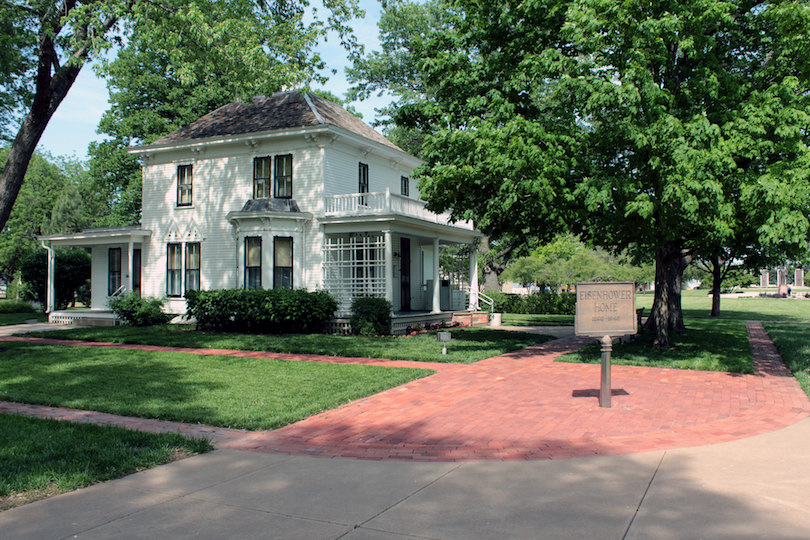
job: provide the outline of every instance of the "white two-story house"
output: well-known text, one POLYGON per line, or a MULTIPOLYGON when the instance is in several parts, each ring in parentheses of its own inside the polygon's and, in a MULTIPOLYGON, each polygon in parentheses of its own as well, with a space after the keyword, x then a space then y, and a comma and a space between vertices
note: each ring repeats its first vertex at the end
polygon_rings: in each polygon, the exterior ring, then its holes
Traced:
MULTIPOLYGON (((141 226, 84 230, 77 234, 41 236, 40 241, 49 251, 49 275, 53 278, 53 247, 82 245, 92 250, 92 309, 101 317, 113 296, 135 291, 145 296, 166 298, 165 308, 172 313, 185 313, 185 292, 192 289, 259 288, 328 289, 340 302, 338 317, 347 316, 354 296, 383 296, 393 304, 397 330, 415 322, 434 322, 450 312, 477 306, 476 248, 472 250, 463 286, 440 270, 439 257, 446 246, 476 245, 480 235, 469 222, 450 223, 448 217, 427 211, 411 173, 421 162, 399 148, 342 107, 312 94, 293 91, 226 105, 154 143, 130 150, 143 163, 143 206, 141 226)), ((48 306, 52 321, 67 321, 80 315, 54 311, 52 278, 48 306)))

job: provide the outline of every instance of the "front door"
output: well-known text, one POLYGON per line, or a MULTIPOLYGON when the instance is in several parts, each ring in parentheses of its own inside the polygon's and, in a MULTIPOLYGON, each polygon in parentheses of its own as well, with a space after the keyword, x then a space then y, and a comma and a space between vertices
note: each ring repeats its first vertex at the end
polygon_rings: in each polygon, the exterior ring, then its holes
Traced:
POLYGON ((141 249, 135 248, 133 251, 133 262, 132 260, 133 277, 132 282, 133 290, 139 297, 141 294, 141 249))
POLYGON ((400 309, 403 311, 411 311, 410 284, 411 262, 410 239, 406 238, 401 238, 401 244, 400 248, 401 256, 401 282, 400 309))

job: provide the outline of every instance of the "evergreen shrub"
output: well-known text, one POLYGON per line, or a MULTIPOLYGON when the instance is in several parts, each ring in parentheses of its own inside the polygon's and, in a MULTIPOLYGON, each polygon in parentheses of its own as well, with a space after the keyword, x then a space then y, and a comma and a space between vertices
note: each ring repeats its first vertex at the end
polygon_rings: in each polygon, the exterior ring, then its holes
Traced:
POLYGON ((494 312, 504 313, 527 314, 543 314, 574 315, 576 306, 576 294, 567 292, 559 293, 536 293, 525 296, 512 294, 487 292, 495 301, 494 312))
POLYGON ((362 335, 387 335, 391 333, 392 305, 389 301, 383 298, 369 297, 357 297, 352 301, 350 322, 352 333, 362 335))
POLYGON ((6 314, 9 313, 37 313, 40 311, 35 307, 27 302, 15 301, 0 301, 0 313, 6 314))
POLYGON ((309 292, 302 289, 261 289, 257 290, 237 289, 227 289, 208 291, 186 291, 187 309, 186 318, 195 318, 199 329, 222 331, 256 333, 318 333, 323 331, 326 323, 333 318, 338 306, 337 301, 326 291, 309 292))
POLYGON ((143 298, 134 292, 126 296, 119 297, 112 300, 110 304, 111 309, 128 324, 132 326, 148 326, 166 324, 175 316, 162 311, 163 299, 153 298, 143 298))

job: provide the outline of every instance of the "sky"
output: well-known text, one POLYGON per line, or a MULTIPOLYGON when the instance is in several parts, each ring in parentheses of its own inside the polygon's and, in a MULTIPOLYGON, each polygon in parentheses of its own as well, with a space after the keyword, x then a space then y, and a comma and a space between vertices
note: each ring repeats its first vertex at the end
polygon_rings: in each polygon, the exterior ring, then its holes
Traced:
MULTIPOLYGON (((87 149, 90 142, 104 139, 96 131, 101 116, 108 108, 108 94, 105 81, 96 76, 91 65, 85 65, 76 81, 63 102, 58 108, 43 134, 37 149, 49 152, 55 156, 75 157, 81 160, 87 160, 87 149)), ((338 96, 343 96, 349 87, 343 69, 347 65, 346 54, 335 38, 321 44, 320 53, 327 66, 338 68, 336 75, 327 74, 330 79, 326 85, 313 85, 314 88, 323 88, 338 96)), ((380 16, 380 6, 378 0, 360 0, 359 5, 366 13, 365 19, 353 21, 352 26, 360 42, 365 45, 366 52, 379 48, 377 23, 380 16)), ((351 103, 368 124, 376 119, 375 109, 388 104, 391 99, 384 96, 380 98, 375 97, 361 102, 351 103)))

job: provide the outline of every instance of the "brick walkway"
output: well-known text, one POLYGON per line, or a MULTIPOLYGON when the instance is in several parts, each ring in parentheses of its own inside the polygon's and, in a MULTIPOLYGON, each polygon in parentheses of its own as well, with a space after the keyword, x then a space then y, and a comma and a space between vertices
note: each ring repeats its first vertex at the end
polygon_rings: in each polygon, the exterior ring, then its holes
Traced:
MULTIPOLYGON (((468 365, 431 364, 439 373, 348 404, 272 432, 253 432, 115 416, 106 414, 0 402, 0 411, 86 422, 113 424, 149 431, 176 431, 211 439, 216 446, 263 452, 371 459, 442 461, 530 459, 552 459, 621 454, 724 442, 779 429, 810 415, 810 402, 783 363, 760 323, 747 323, 756 374, 748 375, 620 366, 612 367, 613 396, 610 410, 598 407, 599 366, 553 363, 556 356, 581 347, 585 340, 568 337, 468 365)), ((270 357, 426 367, 425 363, 203 350, 192 350, 197 354, 266 355, 270 357)), ((114 345, 120 348, 167 350, 162 347, 114 345)), ((70 342, 90 346, 106 345, 70 342)))

